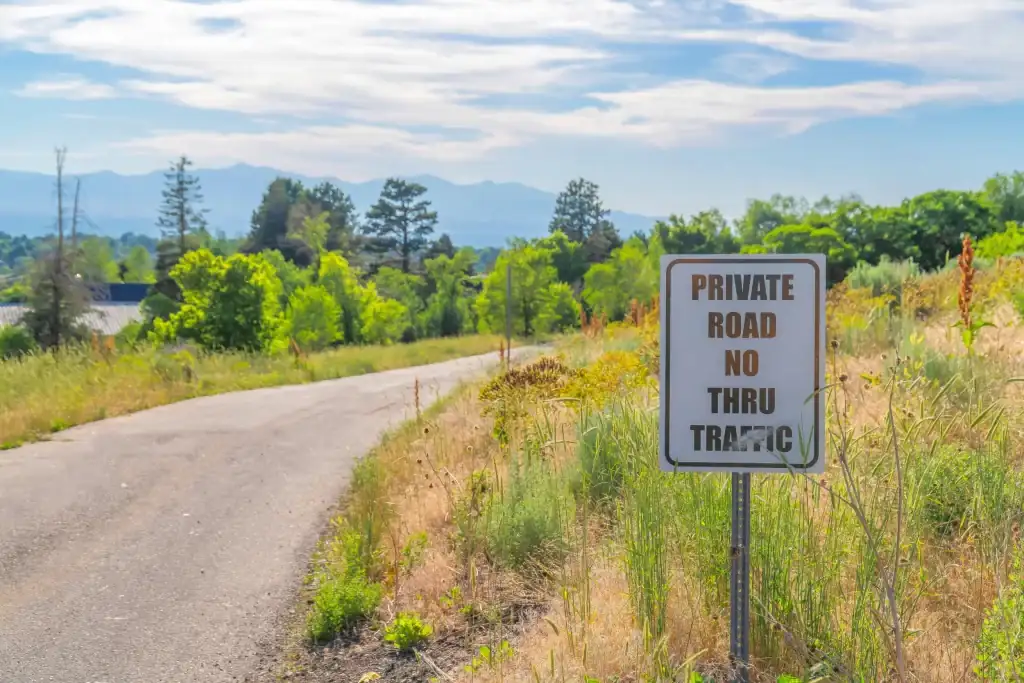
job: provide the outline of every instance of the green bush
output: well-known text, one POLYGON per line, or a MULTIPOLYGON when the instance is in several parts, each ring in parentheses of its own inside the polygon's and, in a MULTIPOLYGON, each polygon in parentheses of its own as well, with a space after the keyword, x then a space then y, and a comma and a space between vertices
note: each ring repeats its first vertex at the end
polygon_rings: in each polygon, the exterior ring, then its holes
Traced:
POLYGON ((172 269, 170 274, 180 288, 184 302, 179 310, 167 317, 154 320, 153 340, 159 342, 182 340, 194 341, 209 350, 233 350, 271 352, 282 350, 286 346, 280 300, 284 289, 275 269, 262 256, 237 254, 225 259, 206 249, 199 249, 185 254, 172 269))
POLYGON ((139 342, 144 338, 142 334, 144 326, 144 323, 137 321, 131 321, 124 326, 115 336, 115 340, 116 344, 119 349, 131 349, 136 348, 139 342))
POLYGON ((378 584, 372 583, 360 574, 349 574, 338 576, 322 573, 320 581, 307 622, 307 628, 311 639, 316 643, 324 642, 372 615, 378 606, 382 596, 382 587, 378 584))
POLYGON ((408 651, 424 642, 433 633, 433 628, 421 620, 417 613, 400 613, 393 622, 386 627, 384 639, 394 645, 399 651, 408 651))
POLYGON ((1005 225, 1005 230, 991 234, 978 241, 975 249, 976 257, 990 259, 1013 256, 1024 252, 1024 233, 1017 222, 1009 221, 1005 225))
POLYGON ((13 326, 0 326, 0 359, 4 360, 20 357, 38 350, 36 342, 29 331, 20 325, 13 326))
POLYGON ((484 513, 486 544, 489 557, 501 566, 520 570, 530 564, 541 564, 562 559, 568 549, 565 532, 574 512, 574 507, 568 484, 568 478, 540 458, 528 460, 518 459, 510 463, 508 480, 503 496, 492 498, 484 513))
POLYGON ((876 266, 861 261, 851 270, 846 279, 847 285, 852 289, 870 289, 873 296, 879 296, 885 293, 889 293, 899 298, 904 281, 921 276, 920 267, 912 260, 895 262, 884 255, 876 266))
POLYGON ((288 310, 286 314, 286 331, 303 351, 319 351, 342 339, 342 332, 340 328, 342 310, 336 301, 324 287, 316 285, 301 286, 293 292, 288 301, 288 310))

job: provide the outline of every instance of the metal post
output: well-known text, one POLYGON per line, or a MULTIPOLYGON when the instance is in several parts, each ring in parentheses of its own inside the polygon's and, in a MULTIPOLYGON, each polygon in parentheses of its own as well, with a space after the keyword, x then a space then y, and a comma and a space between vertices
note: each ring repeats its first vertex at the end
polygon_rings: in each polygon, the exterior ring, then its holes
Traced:
POLYGON ((511 311, 512 295, 512 271, 511 262, 508 262, 506 270, 506 346, 508 354, 508 365, 511 366, 511 348, 512 326, 512 315, 511 311))
POLYGON ((749 553, 751 513, 750 509, 751 495, 751 475, 747 473, 733 473, 731 486, 732 494, 732 527, 730 589, 730 657, 735 673, 733 683, 749 683, 749 669, 750 599, 749 595, 750 581, 749 553))

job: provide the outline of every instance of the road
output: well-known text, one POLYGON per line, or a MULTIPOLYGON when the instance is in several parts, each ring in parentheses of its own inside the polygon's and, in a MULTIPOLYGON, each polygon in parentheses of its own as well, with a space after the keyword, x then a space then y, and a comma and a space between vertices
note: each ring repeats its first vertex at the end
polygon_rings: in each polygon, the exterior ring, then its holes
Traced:
POLYGON ((430 365, 332 381, 201 398, 71 429, 51 440, 0 453, 0 683, 200 683, 243 680, 274 650, 317 539, 347 483, 353 464, 390 428, 413 414, 413 385, 419 377, 423 405, 497 363, 497 353, 430 365))

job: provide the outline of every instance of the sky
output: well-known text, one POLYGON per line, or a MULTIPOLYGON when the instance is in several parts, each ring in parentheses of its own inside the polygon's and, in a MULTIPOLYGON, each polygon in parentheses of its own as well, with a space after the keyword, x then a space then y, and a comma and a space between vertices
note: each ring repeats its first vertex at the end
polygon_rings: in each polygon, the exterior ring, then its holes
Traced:
POLYGON ((891 202, 937 187, 972 188, 994 173, 1024 167, 1024 0, 0 0, 0 168, 52 172, 54 146, 67 145, 69 173, 107 170, 132 174, 165 167, 170 159, 186 153, 200 168, 245 163, 357 181, 394 175, 433 174, 456 182, 515 181, 555 192, 579 175, 599 183, 607 206, 645 214, 691 213, 714 206, 734 216, 748 199, 778 192, 809 197, 857 192, 870 202, 891 202))

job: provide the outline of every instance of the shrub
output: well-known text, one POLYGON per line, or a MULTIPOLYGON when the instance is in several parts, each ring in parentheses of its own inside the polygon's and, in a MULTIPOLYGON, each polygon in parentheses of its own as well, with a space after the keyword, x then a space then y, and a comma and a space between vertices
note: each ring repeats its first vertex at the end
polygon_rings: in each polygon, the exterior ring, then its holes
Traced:
POLYGON ((144 338, 142 334, 144 326, 144 323, 137 321, 131 321, 124 326, 115 336, 115 340, 116 344, 119 349, 132 349, 136 347, 140 341, 144 338))
POLYGON ((379 584, 371 583, 359 574, 336 576, 322 573, 320 584, 315 595, 312 612, 308 616, 307 627, 311 639, 316 643, 324 642, 373 614, 380 602, 382 595, 382 588, 379 584))
POLYGON ((12 326, 0 326, 0 360, 14 359, 36 351, 38 347, 30 332, 25 328, 19 325, 12 326))
POLYGON ((286 327, 288 335, 293 338, 303 351, 314 351, 321 350, 342 339, 342 333, 339 327, 341 320, 341 307, 324 287, 316 285, 310 285, 297 288, 288 300, 288 310, 286 314, 286 327))
POLYGON ((382 297, 377 293, 376 286, 371 282, 363 289, 362 322, 361 330, 363 341, 370 344, 387 345, 400 340, 410 323, 409 309, 399 301, 382 297))
POLYGON ((488 557, 499 566, 520 570, 528 565, 541 565, 562 559, 568 549, 565 531, 574 511, 567 478, 544 460, 528 460, 518 459, 511 462, 509 468, 509 479, 503 496, 492 498, 484 513, 485 540, 488 557))
POLYGON ((578 327, 580 318, 580 305, 576 300, 570 285, 562 282, 552 284, 540 293, 541 308, 537 320, 537 330, 541 332, 554 332, 559 333, 578 327))
POLYGON ((154 320, 153 341, 164 342, 180 339, 192 340, 211 350, 273 351, 284 349, 285 341, 281 334, 283 322, 280 304, 282 285, 275 270, 262 256, 237 254, 226 259, 215 255, 206 248, 186 253, 170 272, 180 288, 184 302, 180 309, 168 317, 154 320))
POLYGON ((869 289, 875 297, 885 294, 892 294, 898 299, 904 282, 909 279, 917 278, 922 274, 918 265, 912 260, 894 262, 884 255, 877 265, 870 265, 863 261, 859 262, 850 272, 846 279, 847 285, 852 289, 869 289))
POLYGON ((417 613, 399 613, 394 621, 386 627, 384 640, 393 644, 401 651, 409 651, 422 643, 433 633, 433 628, 421 620, 417 613))
POLYGON ((1024 252, 1024 233, 1017 222, 1009 221, 1005 225, 1005 230, 993 233, 979 240, 977 244, 977 255, 982 258, 990 260, 1002 257, 1012 256, 1024 252))

